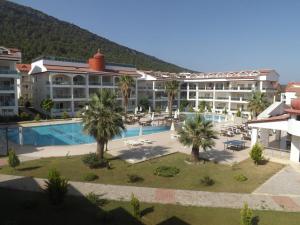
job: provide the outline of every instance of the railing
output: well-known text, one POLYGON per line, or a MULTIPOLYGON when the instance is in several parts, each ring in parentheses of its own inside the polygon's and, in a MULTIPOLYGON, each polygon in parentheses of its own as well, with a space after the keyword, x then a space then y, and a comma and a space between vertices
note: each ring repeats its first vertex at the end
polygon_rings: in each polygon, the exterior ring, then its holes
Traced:
POLYGON ((69 81, 52 81, 52 84, 55 85, 71 85, 71 82, 69 81))
POLYGON ((74 94, 74 96, 72 97, 77 98, 86 98, 85 94, 74 94))
POLYGON ((200 96, 197 98, 202 99, 213 99, 213 97, 209 96, 200 96))
POLYGON ((102 82, 102 85, 105 86, 113 86, 113 82, 102 82))
POLYGON ((220 100, 228 100, 230 98, 226 97, 218 97, 215 99, 220 100))
POLYGON ((231 97, 231 100, 238 101, 240 101, 240 97, 231 97))
POLYGON ((10 101, 0 101, 0 106, 15 106, 15 102, 12 100, 10 101))
POLYGON ((14 90, 14 85, 0 85, 0 90, 14 90))
POLYGON ((71 112, 71 108, 63 108, 59 109, 53 108, 52 111, 54 113, 68 112, 71 112))
POLYGON ((89 85, 101 85, 101 81, 89 81, 89 85))
POLYGON ((53 95, 53 98, 71 98, 71 95, 53 95))
POLYGON ((85 82, 73 82, 73 85, 85 85, 85 82))
POLYGON ((252 90, 252 87, 240 87, 240 90, 252 90))
POLYGON ((0 74, 17 74, 19 73, 15 70, 1 70, 0 68, 0 74))

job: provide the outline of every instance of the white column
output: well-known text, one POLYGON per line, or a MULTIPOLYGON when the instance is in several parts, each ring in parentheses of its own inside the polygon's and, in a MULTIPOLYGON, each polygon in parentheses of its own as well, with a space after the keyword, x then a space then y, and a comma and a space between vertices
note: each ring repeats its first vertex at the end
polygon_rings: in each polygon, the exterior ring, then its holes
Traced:
POLYGON ((300 155, 300 137, 293 135, 292 134, 291 147, 290 156, 290 160, 294 162, 298 162, 299 163, 300 159, 299 161, 300 155))
POLYGON ((153 102, 152 100, 152 104, 154 111, 156 107, 155 96, 155 81, 153 81, 152 86, 153 102))
POLYGON ((260 84, 259 90, 262 91, 263 89, 263 81, 260 81, 259 86, 260 84))
POLYGON ((89 75, 87 75, 86 78, 85 92, 85 96, 88 100, 89 98, 89 75))
POLYGON ((215 112, 215 97, 216 99, 215 90, 215 84, 214 82, 213 91, 213 100, 212 98, 213 102, 213 112, 215 112))
POLYGON ((137 107, 138 103, 138 81, 136 77, 136 79, 135 82, 136 80, 135 85, 136 85, 135 88, 135 107, 137 107))
POLYGON ((74 85, 73 78, 77 75, 72 75, 74 76, 70 76, 71 80, 71 115, 75 116, 74 115, 75 113, 74 110, 74 98, 73 83, 74 85))
POLYGON ((287 136, 287 132, 285 131, 281 131, 280 147, 280 149, 286 149, 286 144, 287 136))
POLYGON ((196 83, 196 92, 195 99, 196 97, 195 107, 197 111, 198 109, 199 104, 199 100, 198 97, 199 99, 199 94, 198 89, 199 91, 198 83, 196 83))
POLYGON ((251 133, 251 147, 252 147, 257 143, 258 139, 258 129, 256 128, 252 128, 251 133))
POLYGON ((260 129, 260 136, 261 144, 266 147, 269 145, 269 129, 262 129, 264 128, 260 129))
MULTIPOLYGON (((49 76, 49 84, 50 98, 51 99, 53 100, 53 83, 51 73, 49 76)), ((36 83, 35 85, 37 85, 36 83)))

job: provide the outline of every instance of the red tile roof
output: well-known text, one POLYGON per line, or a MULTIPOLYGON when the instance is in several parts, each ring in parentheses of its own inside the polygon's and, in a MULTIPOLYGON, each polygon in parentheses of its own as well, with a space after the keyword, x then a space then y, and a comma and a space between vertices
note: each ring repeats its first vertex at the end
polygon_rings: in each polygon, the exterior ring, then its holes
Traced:
POLYGON ((300 82, 289 82, 286 87, 285 90, 285 92, 293 92, 300 93, 300 82))
POLYGON ((19 71, 22 72, 27 72, 28 73, 29 72, 31 68, 31 64, 17 64, 16 66, 19 71))

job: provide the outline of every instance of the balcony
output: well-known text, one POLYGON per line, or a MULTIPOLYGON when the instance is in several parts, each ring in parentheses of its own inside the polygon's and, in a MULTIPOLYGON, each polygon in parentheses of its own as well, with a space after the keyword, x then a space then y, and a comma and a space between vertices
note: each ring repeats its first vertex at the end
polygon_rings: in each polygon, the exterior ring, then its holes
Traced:
POLYGON ((213 99, 213 97, 211 96, 200 96, 197 98, 202 99, 213 99))
POLYGON ((51 84, 56 85, 71 85, 71 82, 69 81, 64 80, 60 81, 55 80, 51 82, 53 83, 51 84))
POLYGON ((252 87, 240 87, 240 90, 252 90, 252 87))
POLYGON ((11 106, 15 106, 15 102, 13 98, 13 101, 12 99, 10 100, 3 100, 5 101, 0 100, 0 106, 5 106, 6 107, 11 106))
POLYGON ((85 82, 83 81, 75 81, 74 80, 73 85, 82 85, 80 86, 85 85, 85 82))
POLYGON ((114 86, 113 83, 114 82, 104 82, 103 80, 102 85, 103 86, 114 86))
POLYGON ((0 91, 3 90, 14 90, 14 85, 4 85, 0 84, 0 91))
POLYGON ((83 93, 74 93, 73 97, 76 98, 86 98, 86 95, 83 93))
POLYGON ((0 68, 0 74, 17 74, 19 73, 15 70, 1 70, 0 68))
POLYGON ((216 97, 216 100, 228 100, 230 98, 226 97, 216 97))
POLYGON ((71 112, 71 108, 54 108, 53 107, 52 112, 55 113, 70 112, 71 112))
POLYGON ((71 95, 69 94, 53 94, 53 98, 62 99, 67 98, 71 98, 71 95))

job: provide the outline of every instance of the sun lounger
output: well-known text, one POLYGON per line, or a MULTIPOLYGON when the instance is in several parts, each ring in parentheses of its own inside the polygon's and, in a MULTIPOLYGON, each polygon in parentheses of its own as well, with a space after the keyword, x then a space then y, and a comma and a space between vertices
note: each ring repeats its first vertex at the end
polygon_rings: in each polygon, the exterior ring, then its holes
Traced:
POLYGON ((135 146, 143 145, 143 143, 139 141, 135 140, 129 140, 125 141, 125 143, 126 145, 135 146))
POLYGON ((146 139, 139 139, 138 141, 142 143, 151 144, 152 144, 153 141, 146 139))

